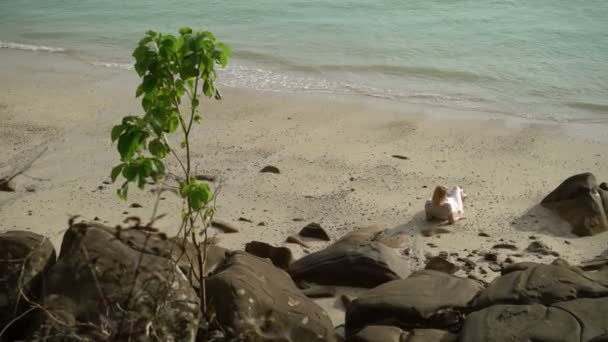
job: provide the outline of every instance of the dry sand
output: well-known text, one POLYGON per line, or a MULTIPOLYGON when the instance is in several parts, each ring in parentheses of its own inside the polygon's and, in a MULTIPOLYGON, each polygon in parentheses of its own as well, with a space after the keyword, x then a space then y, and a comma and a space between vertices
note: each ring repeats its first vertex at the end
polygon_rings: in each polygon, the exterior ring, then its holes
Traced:
MULTIPOLYGON (((499 242, 515 243, 520 252, 502 251, 504 255, 522 252, 533 234, 573 264, 591 258, 607 248, 608 233, 582 238, 570 235, 565 224, 535 205, 566 177, 589 170, 604 182, 608 176, 608 131, 605 124, 532 122, 501 116, 474 114, 367 99, 308 94, 265 93, 238 89, 223 89, 224 101, 203 103, 203 125, 198 127, 194 143, 195 166, 200 173, 218 175, 222 184, 215 217, 238 224, 241 233, 219 235, 221 246, 241 249, 249 240, 260 240, 279 245, 309 222, 319 222, 335 239, 358 226, 380 223, 410 235, 405 246, 414 258, 446 251, 466 256, 473 250, 486 251, 499 242), (430 226, 423 218, 422 206, 436 184, 464 187, 469 196, 466 205, 466 220, 447 228, 452 232, 426 237, 419 233, 430 226), (264 165, 278 166, 280 175, 259 173, 264 165), (408 156, 407 160, 392 158, 393 154, 408 156), (237 221, 239 217, 250 219, 253 223, 237 221), (477 236, 481 230, 491 237, 477 236)), ((39 143, 48 146, 48 151, 25 175, 17 177, 18 192, 0 194, 0 230, 25 229, 49 236, 58 247, 70 214, 92 219, 96 217, 112 225, 121 223, 126 216, 150 217, 155 197, 149 192, 131 191, 128 202, 120 202, 115 193, 117 184, 104 184, 119 157, 109 138, 111 127, 125 115, 141 113, 133 94, 137 80, 133 71, 95 67, 67 55, 0 50, 0 163, 39 143), (144 208, 129 208, 135 202, 142 204, 144 208)), ((181 203, 175 195, 166 194, 160 204, 160 212, 169 214, 157 226, 172 233, 178 225, 181 203)), ((305 254, 301 246, 289 244, 297 257, 305 254)), ((539 259, 525 254, 520 260, 551 261, 554 257, 539 259)), ((327 244, 312 243, 312 252, 327 244)), ((498 275, 489 270, 486 280, 498 275)), ((411 258, 414 267, 420 264, 411 258)))

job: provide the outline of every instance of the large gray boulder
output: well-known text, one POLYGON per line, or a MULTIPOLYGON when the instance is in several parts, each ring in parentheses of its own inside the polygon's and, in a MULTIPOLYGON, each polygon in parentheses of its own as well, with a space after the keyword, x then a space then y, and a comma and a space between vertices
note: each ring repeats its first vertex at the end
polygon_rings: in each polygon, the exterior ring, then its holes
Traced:
MULTIPOLYGON (((44 275, 56 261, 56 254, 53 246, 47 238, 37 234, 25 231, 8 231, 0 234, 0 332, 13 319, 31 307, 27 300, 38 303, 43 284, 44 275)), ((18 322, 12 324, 4 336, 8 340, 17 340, 19 332, 23 330, 27 320, 23 319, 18 322)))
POLYGON ((554 304, 552 307, 558 308, 563 310, 574 316, 581 326, 581 341, 588 341, 604 334, 608 334, 608 297, 593 299, 587 298, 554 304))
POLYGON ((576 269, 564 266, 540 264, 528 262, 510 265, 503 270, 503 275, 495 279, 481 295, 475 301, 475 308, 484 308, 496 304, 531 304, 535 303, 547 305, 554 303, 581 298, 590 298, 608 296, 608 288, 590 279, 576 269))
POLYGON ((598 339, 608 333, 608 297, 603 298, 586 298, 558 303, 548 306, 538 304, 526 305, 495 305, 473 313, 468 316, 461 334, 461 342, 476 341, 523 341, 556 342, 562 341, 575 342, 586 342, 598 339))
POLYGON ((385 325, 369 325, 364 328, 355 335, 348 339, 349 342, 400 342, 405 339, 408 334, 398 327, 385 325))
MULTIPOLYGON (((187 238, 185 241, 183 236, 175 237, 168 237, 163 233, 157 233, 152 229, 139 229, 133 228, 117 230, 112 228, 108 230, 116 235, 120 240, 136 251, 165 258, 173 261, 187 277, 190 283, 194 286, 197 291, 200 287, 199 282, 199 254, 196 247, 187 238)), ((206 276, 215 270, 218 265, 222 263, 228 250, 213 243, 209 243, 206 249, 206 257, 204 264, 203 273, 206 276)), ((201 255, 205 255, 205 251, 201 247, 201 255)))
POLYGON ((375 240, 383 230, 374 227, 357 230, 346 235, 335 243, 320 251, 307 255, 291 264, 289 268, 289 273, 296 282, 304 281, 326 285, 339 285, 357 287, 373 287, 389 281, 406 278, 411 272, 407 261, 403 258, 392 248, 388 247, 385 243, 375 240))
POLYGON ((548 307, 538 304, 531 305, 495 305, 473 313, 469 314, 460 335, 460 342, 471 342, 492 341, 499 342, 506 341, 567 342, 580 342, 581 328, 576 318, 562 309, 548 307))
POLYGON ((416 329, 411 331, 404 342, 454 342, 458 341, 458 335, 451 333, 447 331, 435 329, 416 329))
POLYGON ((335 341, 334 329, 327 313, 310 299, 300 292, 287 273, 273 266, 271 262, 241 251, 237 251, 229 254, 225 261, 207 281, 207 296, 208 306, 216 312, 218 321, 226 330, 229 338, 236 340, 309 342, 316 341, 335 341))
POLYGON ((391 281, 365 292, 353 301, 346 314, 346 330, 347 336, 355 334, 365 326, 375 324, 394 325, 406 329, 424 328, 447 329, 458 329, 461 325, 465 315, 470 309, 470 304, 483 288, 479 283, 470 279, 459 278, 445 273, 436 271, 425 270, 414 273, 407 279, 391 281))
MULTIPOLYGON (((80 223, 71 226, 64 235, 59 258, 47 274, 43 302, 47 312, 39 311, 29 330, 33 339, 49 336, 46 341, 92 340, 97 341, 147 341, 153 339, 167 341, 195 341, 200 315, 199 299, 184 274, 172 259, 158 255, 165 252, 149 249, 153 233, 132 234, 126 241, 128 231, 118 230, 95 224, 80 223)), ((159 239, 165 239, 162 234, 159 239)))
POLYGON ((608 192, 598 186, 595 176, 590 173, 583 173, 571 177, 567 179, 541 201, 541 205, 556 212, 561 218, 569 222, 572 227, 572 232, 577 235, 582 236, 594 235, 608 230, 608 192))

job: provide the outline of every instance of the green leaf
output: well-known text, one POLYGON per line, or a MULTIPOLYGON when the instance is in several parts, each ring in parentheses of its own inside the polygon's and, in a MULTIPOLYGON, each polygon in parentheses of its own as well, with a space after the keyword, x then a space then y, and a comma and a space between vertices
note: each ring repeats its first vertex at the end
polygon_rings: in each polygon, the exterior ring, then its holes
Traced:
POLYGON ((119 198, 125 201, 127 200, 128 192, 128 182, 126 182, 117 190, 117 194, 119 198))
POLYGON ((113 168, 111 172, 111 178, 112 182, 116 182, 115 181, 120 174, 124 167, 124 163, 121 163, 113 168))
POLYGON ((169 121, 168 132, 171 133, 175 132, 175 131, 179 126, 180 122, 178 113, 174 113, 170 118, 169 121))
POLYGON ((192 29, 188 27, 183 27, 179 29, 180 36, 181 34, 182 36, 188 34, 192 33, 192 29))
POLYGON ((198 211, 204 209, 212 199, 213 195, 209 188, 207 184, 202 182, 196 182, 195 180, 191 180, 191 182, 183 186, 181 190, 181 194, 183 198, 187 199, 189 205, 194 211, 198 211))
POLYGON ((197 113, 194 117, 194 121, 199 124, 201 123, 202 119, 203 118, 199 115, 197 113))
POLYGON ((142 136, 142 133, 138 131, 132 132, 134 131, 129 131, 122 134, 118 140, 118 150, 121 156, 121 159, 124 161, 131 159, 134 155, 140 148, 140 140, 142 136))
POLYGON ((228 45, 218 41, 216 44, 216 45, 223 53, 226 57, 230 57, 232 56, 232 52, 228 45))
POLYGON ((128 181, 126 182, 133 181, 137 176, 139 171, 139 167, 140 166, 135 163, 127 163, 129 164, 125 164, 125 166, 123 169, 122 173, 123 177, 128 181))
POLYGON ((121 124, 122 125, 118 125, 114 126, 111 132, 111 138, 112 142, 115 142, 119 137, 122 132, 126 129, 125 125, 121 124))
POLYGON ((149 74, 145 76, 141 85, 143 90, 143 92, 149 92, 154 89, 157 83, 157 78, 155 75, 149 74))
POLYGON ((168 149, 165 144, 158 139, 154 139, 149 143, 148 148, 151 154, 160 159, 164 158, 166 155, 168 151, 168 149))
POLYGON ((143 85, 139 85, 136 90, 136 98, 141 96, 144 92, 144 90, 143 85))
POLYGON ((172 49, 173 49, 176 43, 177 39, 172 35, 165 35, 164 37, 163 35, 162 45, 167 48, 172 49))
POLYGON ((166 168, 163 162, 157 159, 153 159, 152 161, 154 165, 156 173, 152 176, 156 179, 160 178, 165 175, 166 171, 166 168))

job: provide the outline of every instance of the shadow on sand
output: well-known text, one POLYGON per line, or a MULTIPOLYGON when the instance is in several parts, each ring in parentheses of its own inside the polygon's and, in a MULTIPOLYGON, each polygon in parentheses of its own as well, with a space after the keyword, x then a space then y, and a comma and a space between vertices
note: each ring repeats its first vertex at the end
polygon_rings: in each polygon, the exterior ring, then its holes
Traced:
POLYGON ((418 235, 429 236, 437 234, 448 233, 450 232, 450 227, 447 223, 447 221, 434 220, 432 221, 427 221, 425 211, 421 210, 416 213, 408 222, 401 224, 391 229, 391 233, 405 233, 411 235, 418 235))
POLYGON ((529 209, 522 215, 511 222, 511 225, 516 229, 520 231, 527 231, 533 233, 545 234, 557 237, 571 238, 577 236, 572 233, 569 223, 563 220, 555 213, 543 207, 539 203, 529 209))

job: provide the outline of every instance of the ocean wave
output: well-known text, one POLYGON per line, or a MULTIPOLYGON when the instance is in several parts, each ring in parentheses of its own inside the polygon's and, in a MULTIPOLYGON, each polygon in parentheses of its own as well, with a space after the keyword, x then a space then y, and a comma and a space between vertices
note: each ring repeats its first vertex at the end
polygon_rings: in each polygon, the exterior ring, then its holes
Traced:
POLYGON ((586 102, 574 102, 566 104, 569 106, 576 109, 581 109, 596 113, 599 113, 608 114, 608 104, 602 104, 586 102))
POLYGON ((464 70, 453 70, 442 68, 419 66, 413 66, 390 64, 331 64, 313 65, 301 64, 282 57, 248 50, 238 50, 238 56, 243 59, 257 63, 267 64, 276 67, 283 68, 289 71, 295 71, 321 75, 332 72, 362 74, 376 74, 401 77, 407 76, 426 79, 435 79, 459 81, 471 82, 480 81, 496 81, 496 78, 492 76, 464 70))
POLYGON ((106 62, 96 61, 91 63, 92 65, 102 67, 117 69, 129 70, 133 70, 133 68, 134 68, 132 63, 126 63, 106 62))
POLYGON ((19 43, 12 42, 8 42, 0 41, 0 48, 4 48, 20 50, 31 51, 39 51, 56 53, 57 52, 64 52, 67 51, 63 48, 46 46, 42 45, 35 45, 19 43))
POLYGON ((492 77, 472 72, 456 70, 450 70, 438 68, 397 65, 371 64, 365 65, 322 65, 313 67, 322 72, 330 71, 359 73, 368 74, 370 73, 394 76, 409 76, 423 78, 429 78, 446 80, 473 81, 478 81, 482 80, 487 81, 496 80, 492 77))

